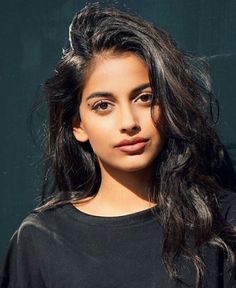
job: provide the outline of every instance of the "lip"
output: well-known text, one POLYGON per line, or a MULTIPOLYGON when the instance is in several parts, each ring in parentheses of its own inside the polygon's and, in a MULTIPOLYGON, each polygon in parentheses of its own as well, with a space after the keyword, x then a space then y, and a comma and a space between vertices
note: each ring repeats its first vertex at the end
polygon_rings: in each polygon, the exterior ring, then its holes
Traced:
POLYGON ((127 146, 128 144, 128 146, 133 145, 139 143, 147 142, 149 140, 142 137, 134 137, 136 138, 129 139, 125 139, 118 143, 115 147, 127 146))
POLYGON ((117 148, 121 151, 126 152, 137 152, 141 150, 141 149, 145 147, 148 141, 149 140, 144 138, 138 137, 137 137, 130 140, 124 140, 119 143, 116 147, 117 148))
POLYGON ((130 145, 126 145, 117 147, 117 149, 121 150, 119 151, 128 152, 137 152, 139 151, 146 146, 147 142, 147 141, 145 142, 141 142, 134 144, 130 145))

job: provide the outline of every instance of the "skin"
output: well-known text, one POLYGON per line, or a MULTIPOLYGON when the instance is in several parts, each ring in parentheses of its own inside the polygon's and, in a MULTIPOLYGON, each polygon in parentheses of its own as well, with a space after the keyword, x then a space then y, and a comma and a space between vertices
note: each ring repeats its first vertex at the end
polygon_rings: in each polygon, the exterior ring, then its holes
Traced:
MULTIPOLYGON (((79 109, 81 120, 74 123, 73 132, 77 140, 81 142, 89 141, 100 165, 102 178, 101 185, 95 197, 91 197, 74 204, 75 207, 86 213, 99 216, 117 216, 129 214, 150 208, 156 204, 149 201, 147 195, 147 189, 151 173, 153 160, 159 154, 163 147, 165 142, 164 136, 155 126, 151 117, 151 106, 152 92, 149 82, 148 70, 146 64, 139 57, 132 53, 125 53, 117 55, 107 53, 102 55, 96 56, 92 64, 86 79, 79 109), (142 137, 149 140, 144 147, 134 152, 124 152, 115 147, 121 140, 134 138, 132 137, 142 137), (98 96, 89 99, 87 98, 96 92, 105 92, 106 94, 98 96), (134 89, 143 84, 148 84, 142 90, 134 92, 134 89)), ((159 106, 156 105, 154 111, 155 120, 160 121, 161 113, 159 106)))

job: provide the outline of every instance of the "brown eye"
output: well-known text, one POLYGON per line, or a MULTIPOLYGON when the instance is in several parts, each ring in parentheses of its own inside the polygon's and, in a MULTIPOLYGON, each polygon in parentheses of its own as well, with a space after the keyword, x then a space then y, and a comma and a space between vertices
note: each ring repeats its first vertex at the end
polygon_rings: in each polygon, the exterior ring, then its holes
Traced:
POLYGON ((153 94, 151 93, 145 93, 141 94, 138 98, 139 101, 139 99, 143 102, 148 102, 152 101, 153 97, 153 94))
POLYGON ((100 109, 104 110, 108 108, 108 104, 109 103, 103 102, 99 104, 100 109))
POLYGON ((109 110, 109 106, 112 105, 108 102, 106 101, 101 100, 103 101, 98 101, 100 102, 96 103, 92 106, 92 110, 94 110, 96 112, 102 111, 106 111, 109 110))

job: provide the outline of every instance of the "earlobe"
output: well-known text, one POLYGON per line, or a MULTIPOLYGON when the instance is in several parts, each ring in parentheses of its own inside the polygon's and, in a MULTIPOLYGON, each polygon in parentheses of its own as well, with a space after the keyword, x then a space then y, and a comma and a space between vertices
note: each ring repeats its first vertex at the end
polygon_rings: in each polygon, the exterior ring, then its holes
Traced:
POLYGON ((89 140, 87 139, 89 139, 87 134, 81 122, 78 126, 78 124, 75 126, 73 126, 73 133, 75 138, 80 142, 85 142, 89 140))

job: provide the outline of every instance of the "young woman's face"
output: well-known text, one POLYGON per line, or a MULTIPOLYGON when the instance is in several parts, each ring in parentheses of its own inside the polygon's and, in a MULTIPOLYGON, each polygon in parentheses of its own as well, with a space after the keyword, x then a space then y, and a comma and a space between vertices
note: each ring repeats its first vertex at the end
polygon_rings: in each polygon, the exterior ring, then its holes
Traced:
MULTIPOLYGON (((139 57, 132 53, 125 53, 120 55, 97 56, 91 70, 88 74, 84 87, 82 98, 79 110, 81 119, 80 123, 75 123, 73 130, 74 134, 78 141, 84 142, 88 140, 100 163, 113 168, 125 171, 136 171, 144 169, 148 167, 160 152, 164 144, 164 136, 154 125, 151 115, 151 109, 152 91, 149 84, 148 70, 145 64, 139 57), (123 145, 119 147, 121 140, 135 140, 129 145, 123 145)), ((154 115, 156 120, 160 119, 161 112, 158 105, 155 106, 154 115)))

